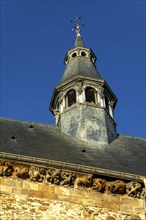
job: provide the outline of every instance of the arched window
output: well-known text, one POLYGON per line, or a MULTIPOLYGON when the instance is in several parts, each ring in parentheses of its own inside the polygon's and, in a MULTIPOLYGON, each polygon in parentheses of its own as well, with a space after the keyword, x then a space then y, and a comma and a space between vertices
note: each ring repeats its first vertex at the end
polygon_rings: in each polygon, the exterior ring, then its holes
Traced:
POLYGON ((70 89, 67 93, 67 103, 68 107, 69 107, 75 103, 76 103, 76 91, 72 89, 71 91, 70 89))
POLYGON ((76 57, 77 55, 77 53, 75 51, 72 55, 72 57, 76 57))
POLYGON ((86 55, 87 54, 83 51, 80 53, 82 54, 80 55, 85 57, 86 55))
POLYGON ((95 89, 91 87, 87 87, 85 90, 86 102, 96 103, 95 102, 95 89))

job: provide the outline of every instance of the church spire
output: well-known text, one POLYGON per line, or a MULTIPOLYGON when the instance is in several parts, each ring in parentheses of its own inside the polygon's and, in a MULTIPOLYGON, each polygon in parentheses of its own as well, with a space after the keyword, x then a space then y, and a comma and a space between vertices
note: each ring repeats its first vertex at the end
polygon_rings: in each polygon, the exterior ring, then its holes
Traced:
POLYGON ((69 80, 75 77, 80 77, 78 76, 100 79, 102 80, 102 78, 97 70, 95 65, 96 61, 96 57, 92 50, 89 48, 85 47, 85 45, 82 39, 80 27, 84 25, 80 22, 79 21, 80 17, 75 18, 77 19, 70 21, 74 23, 74 27, 72 30, 76 32, 76 39, 73 48, 67 52, 64 61, 66 67, 61 79, 61 83, 69 80))
POLYGON ((96 56, 90 48, 86 48, 82 39, 81 34, 79 22, 80 17, 78 17, 73 21, 74 25, 74 29, 72 29, 76 31, 76 38, 75 43, 73 48, 67 52, 64 61, 66 67, 60 82, 56 87, 51 101, 50 108, 55 117, 56 124, 62 132, 84 141, 105 143, 109 143, 114 140, 117 136, 116 129, 116 124, 114 120, 114 110, 116 105, 117 99, 116 97, 104 79, 100 75, 95 65, 96 60, 96 56))

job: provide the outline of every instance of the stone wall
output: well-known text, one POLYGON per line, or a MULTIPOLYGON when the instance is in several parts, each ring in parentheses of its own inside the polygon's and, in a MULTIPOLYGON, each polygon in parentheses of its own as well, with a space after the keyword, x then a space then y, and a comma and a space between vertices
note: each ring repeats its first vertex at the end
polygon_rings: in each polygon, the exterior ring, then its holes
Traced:
POLYGON ((76 104, 72 106, 67 110, 62 113, 60 117, 60 125, 61 131, 65 133, 80 139, 84 141, 88 141, 92 142, 93 141, 97 141, 101 143, 108 143, 112 141, 116 136, 117 135, 116 130, 116 125, 112 118, 111 118, 105 110, 105 109, 98 107, 94 104, 88 103, 85 104, 76 104))
POLYGON ((81 220, 132 220, 145 219, 144 212, 144 205, 142 193, 142 188, 138 187, 143 184, 134 182, 130 182, 124 183, 124 181, 118 180, 106 180, 99 178, 93 178, 93 174, 88 174, 78 173, 51 168, 41 168, 37 166, 27 165, 2 161, 0 169, 0 189, 1 195, 0 202, 1 200, 0 220, 38 220, 81 220), (130 194, 124 190, 129 189, 125 187, 130 185, 133 183, 130 194), (48 169, 50 173, 46 182, 46 175, 48 169), (74 176, 74 184, 72 184, 69 174, 73 179, 74 176), (63 174, 65 177, 63 180, 63 174), (89 184, 91 180, 92 184, 89 184))
POLYGON ((51 184, 46 186, 44 183, 33 182, 29 180, 14 179, 6 177, 1 177, 0 180, 1 184, 0 188, 1 192, 1 220, 5 220, 7 219, 11 220, 15 219, 24 220, 38 220, 36 219, 45 220, 59 220, 79 219, 86 220, 90 219, 95 220, 133 220, 144 219, 144 207, 143 200, 136 198, 130 198, 126 195, 103 194, 99 192, 92 191, 91 189, 87 189, 83 188, 76 189, 69 187, 59 186, 51 184))

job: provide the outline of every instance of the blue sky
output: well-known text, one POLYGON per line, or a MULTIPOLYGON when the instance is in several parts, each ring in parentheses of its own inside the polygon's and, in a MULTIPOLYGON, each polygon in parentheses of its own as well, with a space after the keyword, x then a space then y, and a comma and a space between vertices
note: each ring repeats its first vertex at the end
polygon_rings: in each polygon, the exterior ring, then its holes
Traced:
POLYGON ((82 21, 85 25, 81 30, 83 39, 87 47, 92 48, 97 57, 96 67, 102 76, 110 86, 118 98, 118 102, 115 114, 115 118, 118 133, 131 136, 146 137, 146 133, 145 126, 146 122, 145 111, 146 88, 145 71, 145 26, 145 1, 97 1, 40 1, 12 1, 6 1, 1 1, 1 117, 38 122, 48 124, 54 124, 54 119, 52 114, 48 111, 50 101, 54 88, 59 82, 63 73, 65 66, 63 62, 66 52, 73 47, 75 37, 70 20, 78 16, 82 16, 82 21))

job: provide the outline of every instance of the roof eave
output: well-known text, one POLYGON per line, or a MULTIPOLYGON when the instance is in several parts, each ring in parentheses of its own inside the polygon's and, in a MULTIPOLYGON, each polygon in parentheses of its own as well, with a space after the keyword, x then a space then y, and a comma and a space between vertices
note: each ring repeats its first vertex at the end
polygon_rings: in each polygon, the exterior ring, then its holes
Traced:
POLYGON ((48 165, 52 167, 64 169, 74 170, 72 171, 80 172, 96 174, 104 176, 108 176, 112 177, 119 178, 123 179, 136 181, 143 182, 146 177, 141 175, 137 175, 129 173, 121 172, 115 170, 111 170, 95 167, 86 166, 78 164, 68 163, 59 161, 49 160, 41 158, 32 157, 14 154, 7 153, 3 152, 0 152, 0 158, 9 160, 14 161, 19 161, 19 162, 31 165, 34 164, 43 167, 48 167, 48 165))

